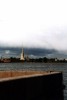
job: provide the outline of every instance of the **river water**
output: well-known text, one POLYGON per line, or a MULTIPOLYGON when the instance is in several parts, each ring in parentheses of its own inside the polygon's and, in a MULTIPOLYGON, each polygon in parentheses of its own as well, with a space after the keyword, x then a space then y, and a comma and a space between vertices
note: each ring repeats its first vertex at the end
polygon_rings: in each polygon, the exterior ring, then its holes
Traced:
POLYGON ((65 86, 64 95, 64 100, 67 100, 67 63, 28 63, 24 62, 26 63, 0 63, 0 70, 3 70, 1 71, 6 70, 37 70, 46 71, 50 70, 57 71, 62 71, 63 73, 63 79, 64 81, 63 82, 66 87, 65 86))

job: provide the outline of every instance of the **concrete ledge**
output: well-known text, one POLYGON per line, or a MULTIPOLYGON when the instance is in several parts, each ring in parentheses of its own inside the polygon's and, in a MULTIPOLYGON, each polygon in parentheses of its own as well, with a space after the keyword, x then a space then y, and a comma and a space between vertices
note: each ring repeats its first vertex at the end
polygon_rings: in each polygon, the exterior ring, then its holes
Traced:
POLYGON ((42 75, 48 75, 53 74, 60 73, 62 72, 50 71, 0 71, 0 79, 6 78, 4 79, 8 78, 12 78, 21 76, 24 77, 34 76, 39 75, 37 76, 42 75))
POLYGON ((63 100, 64 96, 63 98, 63 76, 61 72, 56 72, 50 71, 46 72, 42 71, 11 71, 3 72, 4 71, 0 72, 0 74, 1 76, 0 75, 1 79, 0 80, 0 96, 1 100, 63 100), (8 78, 6 77, 5 76, 5 75, 9 77, 8 78), (2 76, 3 76, 2 78, 1 75, 2 76))

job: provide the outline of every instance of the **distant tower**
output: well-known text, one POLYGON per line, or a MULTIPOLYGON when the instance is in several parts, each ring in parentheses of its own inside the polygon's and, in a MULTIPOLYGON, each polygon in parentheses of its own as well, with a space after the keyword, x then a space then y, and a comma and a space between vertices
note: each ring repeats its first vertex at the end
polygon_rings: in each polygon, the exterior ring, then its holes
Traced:
POLYGON ((24 50, 22 48, 22 52, 21 55, 20 60, 25 60, 24 57, 24 50))

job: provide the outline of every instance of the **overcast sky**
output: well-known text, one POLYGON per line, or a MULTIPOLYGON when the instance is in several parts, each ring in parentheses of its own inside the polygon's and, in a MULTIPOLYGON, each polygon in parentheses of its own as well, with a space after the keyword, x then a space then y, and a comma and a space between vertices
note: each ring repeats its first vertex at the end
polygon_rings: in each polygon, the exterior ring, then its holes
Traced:
POLYGON ((42 48, 53 49, 67 53, 67 0, 0 0, 0 46, 11 46, 16 47, 16 46, 20 47, 24 46, 25 47, 31 47, 42 48))

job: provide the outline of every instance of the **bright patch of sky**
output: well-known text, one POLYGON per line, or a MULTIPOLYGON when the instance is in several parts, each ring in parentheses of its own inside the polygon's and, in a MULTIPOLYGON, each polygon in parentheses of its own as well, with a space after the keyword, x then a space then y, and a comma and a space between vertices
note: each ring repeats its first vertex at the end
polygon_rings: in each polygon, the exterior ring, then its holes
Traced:
MULTIPOLYGON (((67 49, 67 0, 0 0, 0 45, 3 46, 11 46, 16 47, 16 46, 20 47, 24 46, 25 47, 49 48, 50 49, 52 48, 57 50, 66 51, 67 49)), ((6 51, 6 53, 9 53, 9 51, 6 51)))

